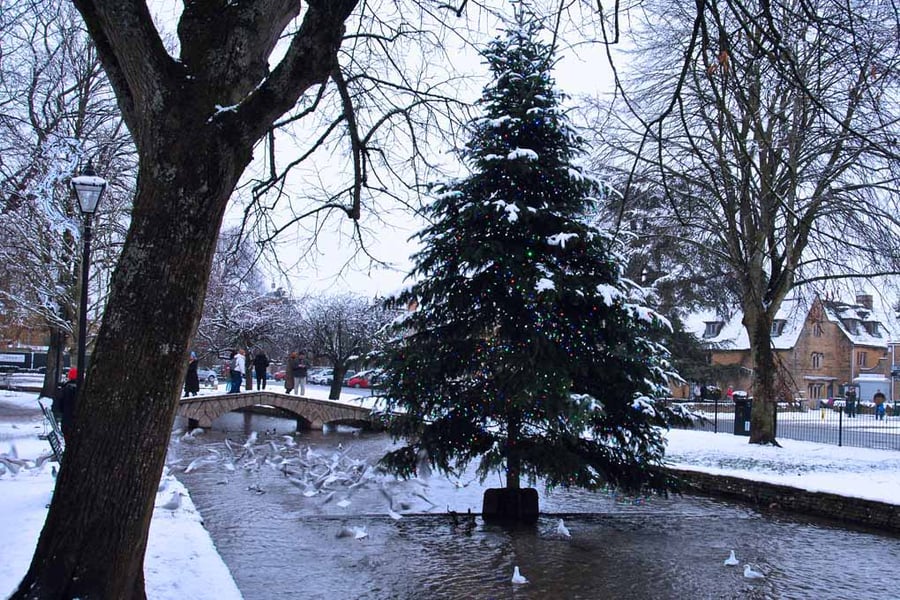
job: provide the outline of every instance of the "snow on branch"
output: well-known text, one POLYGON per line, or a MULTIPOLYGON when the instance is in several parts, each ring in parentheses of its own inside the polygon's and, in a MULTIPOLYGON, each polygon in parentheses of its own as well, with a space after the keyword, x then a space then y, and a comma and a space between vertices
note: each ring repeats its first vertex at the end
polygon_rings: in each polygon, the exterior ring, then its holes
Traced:
POLYGON ((509 153, 506 158, 509 160, 516 160, 522 158, 528 160, 532 160, 536 161, 539 159, 539 155, 533 150, 525 148, 516 148, 509 153))
POLYGON ((519 207, 514 203, 508 203, 502 200, 496 200, 491 203, 499 210, 506 212, 506 218, 511 224, 518 220, 519 207))
POLYGON ((554 246, 560 246, 561 248, 565 248, 567 242, 572 239, 578 237, 578 234, 574 233, 558 233, 547 238, 547 244, 554 246))

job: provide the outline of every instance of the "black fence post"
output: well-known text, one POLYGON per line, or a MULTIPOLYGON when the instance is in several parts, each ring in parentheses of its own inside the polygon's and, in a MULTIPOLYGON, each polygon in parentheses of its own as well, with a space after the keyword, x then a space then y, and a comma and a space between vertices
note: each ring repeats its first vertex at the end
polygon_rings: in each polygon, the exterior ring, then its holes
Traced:
POLYGON ((714 402, 714 433, 718 433, 718 411, 719 399, 715 397, 714 402))
POLYGON ((839 412, 838 441, 838 447, 842 446, 842 420, 845 408, 841 408, 839 412))

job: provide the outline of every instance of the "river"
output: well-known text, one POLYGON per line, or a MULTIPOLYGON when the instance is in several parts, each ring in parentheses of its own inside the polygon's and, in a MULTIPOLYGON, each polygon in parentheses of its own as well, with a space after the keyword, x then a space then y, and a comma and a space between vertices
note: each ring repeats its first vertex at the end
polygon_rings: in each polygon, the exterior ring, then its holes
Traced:
POLYGON ((500 487, 498 479, 480 484, 469 472, 458 478, 436 476, 402 483, 369 468, 392 442, 385 434, 344 431, 303 432, 285 439, 294 422, 254 415, 251 426, 258 438, 247 445, 243 416, 233 413, 218 420, 215 429, 193 436, 176 435, 169 453, 173 471, 187 486, 213 540, 247 600, 302 599, 697 599, 701 598, 896 599, 900 544, 898 537, 840 527, 826 521, 763 513, 745 506, 698 497, 626 498, 614 493, 539 489, 542 516, 536 526, 504 527, 467 519, 467 511, 479 513, 484 487, 500 487), (745 562, 766 575, 754 581, 742 576, 745 562), (725 567, 723 561, 733 549, 742 565, 725 567), (529 583, 510 583, 515 565, 529 583), (561 518, 571 534, 567 537, 556 531, 561 518), (353 472, 353 483, 337 479, 353 472), (310 487, 317 475, 322 487, 310 487))

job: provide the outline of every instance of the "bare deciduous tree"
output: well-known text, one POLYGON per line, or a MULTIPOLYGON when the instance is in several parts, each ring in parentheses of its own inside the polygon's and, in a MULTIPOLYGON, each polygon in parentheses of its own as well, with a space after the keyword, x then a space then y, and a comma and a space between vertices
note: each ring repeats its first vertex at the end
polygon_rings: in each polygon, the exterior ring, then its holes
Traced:
POLYGON ((611 144, 628 152, 643 175, 654 178, 667 201, 656 213, 655 234, 665 234, 712 256, 717 263, 728 266, 750 341, 755 373, 750 443, 775 444, 772 404, 776 399, 777 366, 771 340, 772 321, 786 295, 796 286, 836 277, 863 278, 897 273, 900 257, 895 144, 899 114, 892 99, 896 94, 896 69, 900 54, 895 33, 896 17, 887 4, 794 0, 780 3, 727 1, 700 3, 700 13, 691 6, 662 2, 642 3, 649 16, 637 45, 635 70, 641 79, 631 97, 634 114, 633 145, 611 144))
POLYGON ((0 293, 7 322, 45 329, 49 334, 49 356, 42 394, 51 396, 59 379, 57 368, 68 339, 76 347, 77 296, 80 285, 80 216, 69 186, 69 180, 90 157, 95 157, 106 166, 110 184, 98 218, 90 292, 89 318, 101 314, 108 286, 107 281, 124 234, 122 223, 131 191, 128 182, 133 173, 133 147, 116 108, 114 98, 100 66, 99 59, 76 11, 70 6, 42 1, 16 4, 15 18, 1 22, 5 48, 0 58, 0 83, 4 100, 0 106, 0 143, 3 149, 0 164, 0 236, 5 242, 0 248, 0 293))
POLYGON ((299 320, 294 302, 282 289, 270 289, 253 252, 253 246, 236 231, 230 230, 222 233, 213 262, 201 319, 195 339, 194 347, 209 356, 216 356, 220 350, 239 348, 251 350, 261 347, 277 356, 284 348, 283 340, 287 332, 296 327, 299 320))
POLYGON ((325 358, 333 368, 333 380, 329 395, 330 399, 338 399, 341 391, 342 378, 354 361, 364 363, 368 353, 375 348, 378 338, 378 333, 393 316, 390 312, 386 311, 378 301, 370 301, 357 296, 347 294, 335 296, 324 297, 311 301, 303 307, 302 336, 310 353, 318 359, 325 358))

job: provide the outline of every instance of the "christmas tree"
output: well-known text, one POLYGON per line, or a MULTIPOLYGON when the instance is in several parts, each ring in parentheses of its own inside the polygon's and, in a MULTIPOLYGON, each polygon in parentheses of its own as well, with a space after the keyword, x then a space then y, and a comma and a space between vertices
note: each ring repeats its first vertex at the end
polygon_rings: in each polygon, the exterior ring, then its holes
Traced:
POLYGON ((667 391, 665 351, 647 336, 661 319, 632 301, 633 287, 623 280, 615 240, 587 222, 586 211, 607 190, 572 162, 584 149, 560 105, 562 99, 551 76, 554 50, 539 39, 540 24, 522 13, 482 52, 495 78, 482 92, 483 117, 471 122, 472 137, 461 154, 472 175, 438 186, 430 211, 431 225, 418 234, 424 249, 413 257, 412 285, 389 300, 395 307, 408 307, 393 325, 394 338, 379 358, 386 369, 382 385, 390 433, 406 444, 385 456, 382 463, 401 476, 414 476, 423 463, 451 475, 475 460, 482 480, 493 471, 503 470, 507 489, 540 479, 548 486, 577 486, 593 490, 606 485, 630 492, 671 490, 672 482, 661 468, 664 447, 660 432, 672 415, 653 400, 667 391))

